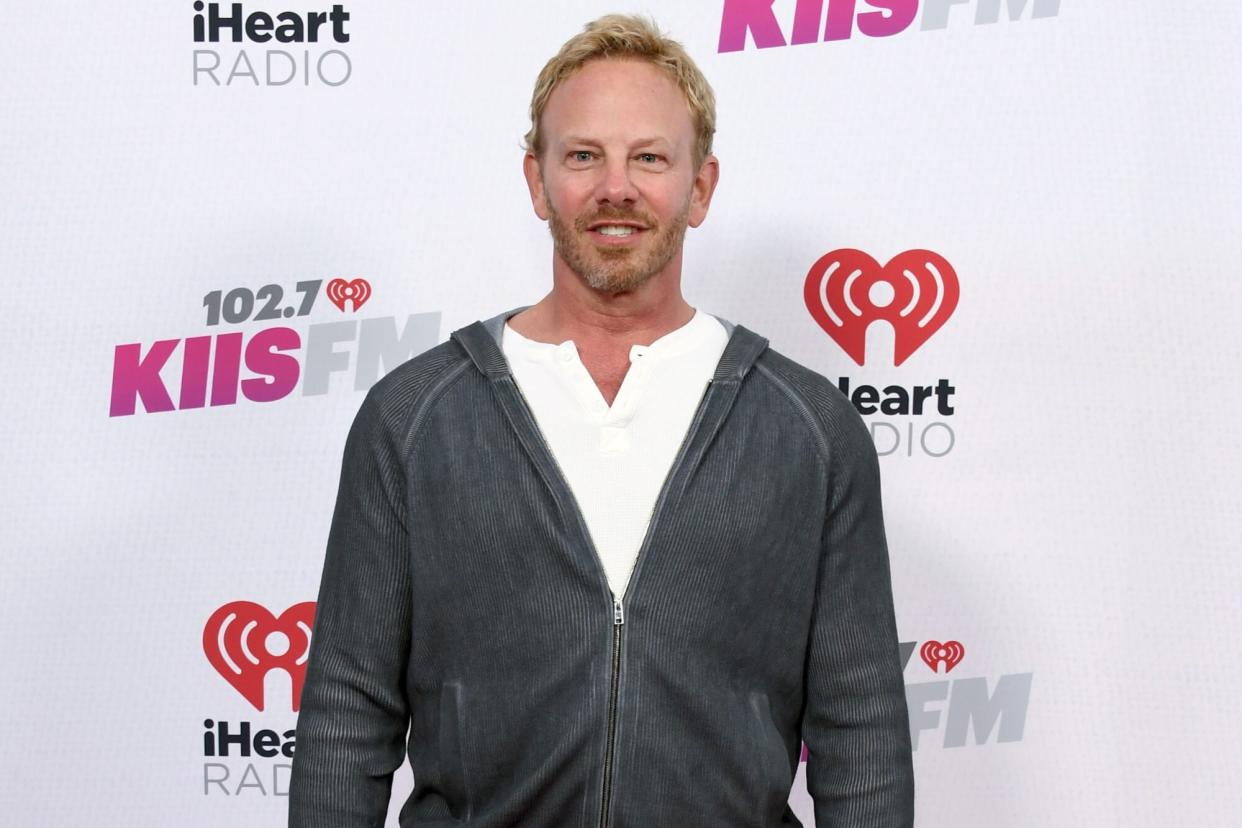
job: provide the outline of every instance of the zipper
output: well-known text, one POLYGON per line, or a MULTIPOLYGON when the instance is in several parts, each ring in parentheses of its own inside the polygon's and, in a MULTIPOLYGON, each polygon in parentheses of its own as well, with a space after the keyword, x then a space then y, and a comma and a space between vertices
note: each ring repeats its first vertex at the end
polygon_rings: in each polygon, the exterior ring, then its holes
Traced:
POLYGON ((623 603, 613 595, 614 611, 612 646, 612 670, 608 709, 608 725, 605 760, 603 774, 603 791, 601 801, 600 826, 603 828, 607 825, 610 803, 612 767, 614 755, 620 660, 620 643, 622 626, 624 621, 623 603))
MULTIPOLYGON (((528 402, 517 383, 511 377, 510 382, 522 404, 527 420, 543 446, 568 494, 582 535, 594 556, 613 604, 612 667, 608 707, 608 724, 599 828, 607 828, 612 787, 611 780, 615 746, 620 664, 620 647, 624 615, 622 599, 618 599, 609 586, 602 560, 585 523, 585 518, 566 477, 549 444, 539 427, 528 402)), ((707 399, 715 383, 714 378, 709 380, 700 399, 695 415, 684 437, 676 457, 665 479, 653 509, 646 533, 629 571, 623 593, 623 598, 629 593, 630 584, 652 537, 658 517, 691 443, 707 409, 707 399)))
MULTIPOLYGON (((612 787, 612 768, 614 755, 620 660, 620 643, 624 614, 623 602, 613 594, 614 612, 613 635, 612 670, 608 711, 608 725, 599 828, 607 828, 612 787)), ((646 533, 629 571, 623 590, 623 597, 628 595, 636 570, 654 532, 659 514, 707 408, 706 400, 714 381, 710 379, 699 401, 698 407, 664 483, 653 509, 646 533)))

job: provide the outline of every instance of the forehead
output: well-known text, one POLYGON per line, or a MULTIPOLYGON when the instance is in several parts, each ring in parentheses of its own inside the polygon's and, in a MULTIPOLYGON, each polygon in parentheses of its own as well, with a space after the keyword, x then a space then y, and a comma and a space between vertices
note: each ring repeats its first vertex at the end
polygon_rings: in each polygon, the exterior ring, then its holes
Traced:
POLYGON ((610 58, 589 61, 565 79, 554 89, 545 107, 542 125, 552 143, 566 136, 589 137, 597 140, 622 139, 630 136, 661 137, 674 144, 688 143, 693 140, 693 122, 686 97, 671 76, 664 70, 645 60, 626 58, 610 58))

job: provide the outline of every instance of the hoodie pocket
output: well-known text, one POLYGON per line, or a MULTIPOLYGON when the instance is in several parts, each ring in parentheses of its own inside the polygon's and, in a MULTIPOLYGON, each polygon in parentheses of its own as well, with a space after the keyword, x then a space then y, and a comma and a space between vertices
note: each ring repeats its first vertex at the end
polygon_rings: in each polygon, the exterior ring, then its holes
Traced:
POLYGON ((751 691, 746 698, 754 748, 753 765, 758 795, 755 805, 757 818, 756 824, 762 826, 774 824, 786 807, 793 782, 793 777, 783 741, 771 717, 770 702, 767 694, 760 691, 751 691))
POLYGON ((441 686, 439 718, 439 762, 441 770, 443 791, 451 813, 457 820, 468 820, 471 815, 470 793, 463 746, 463 687, 460 681, 450 681, 441 686))

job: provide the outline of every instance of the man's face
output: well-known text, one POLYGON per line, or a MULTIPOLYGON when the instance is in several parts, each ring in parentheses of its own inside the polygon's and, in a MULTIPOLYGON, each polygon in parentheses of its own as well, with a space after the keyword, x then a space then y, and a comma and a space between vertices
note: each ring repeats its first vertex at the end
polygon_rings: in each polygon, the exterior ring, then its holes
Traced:
POLYGON ((674 259, 678 268, 686 226, 698 226, 705 217, 717 174, 717 161, 710 155, 703 165, 695 165, 695 128, 684 94, 666 73, 646 61, 630 59, 592 60, 562 81, 549 98, 541 122, 545 150, 541 159, 526 156, 525 171, 537 215, 549 222, 556 256, 593 289, 610 292, 633 290, 663 271, 674 259))

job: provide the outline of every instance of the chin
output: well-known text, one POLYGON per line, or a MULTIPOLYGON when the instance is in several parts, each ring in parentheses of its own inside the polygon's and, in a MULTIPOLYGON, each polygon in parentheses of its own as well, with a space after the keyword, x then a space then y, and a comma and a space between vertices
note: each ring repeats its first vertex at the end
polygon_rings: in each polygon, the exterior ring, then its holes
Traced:
POLYGON ((630 273, 601 275, 597 274, 583 276, 585 283, 596 290, 611 293, 626 293, 634 291, 652 279, 655 274, 638 275, 630 273))

